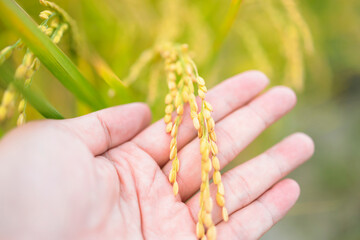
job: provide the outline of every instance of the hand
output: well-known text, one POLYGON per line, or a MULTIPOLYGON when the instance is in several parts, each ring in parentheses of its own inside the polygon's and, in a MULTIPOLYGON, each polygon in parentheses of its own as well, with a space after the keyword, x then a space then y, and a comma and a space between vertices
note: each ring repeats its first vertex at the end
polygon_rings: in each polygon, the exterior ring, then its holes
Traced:
MULTIPOLYGON (((196 239, 195 228, 199 204, 197 191, 200 185, 200 166, 199 141, 186 110, 184 119, 179 131, 178 143, 180 164, 178 179, 179 195, 175 198, 167 176, 170 170, 169 153, 170 136, 165 133, 165 123, 161 120, 149 126, 150 112, 146 105, 135 103, 102 110, 79 118, 58 121, 48 120, 33 122, 13 131, 0 141, 0 239, 196 239)), ((309 158, 313 152, 313 141, 303 133, 297 133, 288 137, 264 153, 229 171, 223 175, 226 204, 230 217, 227 223, 221 221, 221 215, 218 207, 214 205, 213 220, 216 224, 218 239, 257 239, 279 221, 294 204, 299 195, 299 186, 293 179, 280 180, 309 158)), ((258 72, 252 71, 234 77, 218 85, 207 94, 207 100, 213 105, 221 168, 225 166, 232 160, 267 127, 285 114, 296 104, 295 94, 287 87, 275 87, 258 96, 268 83, 267 77, 258 72)))

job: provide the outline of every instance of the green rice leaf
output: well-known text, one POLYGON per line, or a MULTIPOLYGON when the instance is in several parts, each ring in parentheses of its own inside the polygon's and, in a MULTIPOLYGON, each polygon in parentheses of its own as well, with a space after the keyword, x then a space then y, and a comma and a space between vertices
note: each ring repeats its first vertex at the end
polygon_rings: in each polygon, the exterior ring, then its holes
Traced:
POLYGON ((39 30, 35 22, 31 18, 17 3, 12 0, 0 0, 0 19, 10 28, 16 32, 23 41, 55 77, 70 91, 80 100, 92 107, 94 109, 100 109, 106 107, 105 102, 99 93, 85 78, 70 59, 44 34, 39 30))

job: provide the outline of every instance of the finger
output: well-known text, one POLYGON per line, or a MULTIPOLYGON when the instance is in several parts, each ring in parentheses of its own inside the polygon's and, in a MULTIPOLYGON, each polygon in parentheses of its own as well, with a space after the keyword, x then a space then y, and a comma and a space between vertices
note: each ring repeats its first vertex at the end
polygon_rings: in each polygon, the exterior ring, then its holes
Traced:
MULTIPOLYGON (((312 139, 303 133, 297 133, 288 137, 264 153, 251 160, 240 165, 224 174, 222 180, 225 190, 226 208, 230 214, 242 208, 250 203, 257 198, 278 181, 296 168, 310 158, 314 151, 314 145, 312 139)), ((186 203, 195 219, 199 209, 199 193, 186 203)), ((220 222, 222 218, 220 207, 214 207, 213 212, 213 221, 216 223, 220 222)), ((215 185, 211 184, 210 189, 214 200, 217 190, 215 185)))
POLYGON ((137 133, 145 128, 150 123, 151 115, 149 108, 145 104, 139 103, 135 103, 131 104, 123 105, 102 110, 77 118, 58 121, 81 139, 88 147, 94 155, 100 155, 109 149, 119 145, 133 138, 137 133))
MULTIPOLYGON (((248 104, 248 105, 234 112, 216 124, 215 131, 218 139, 217 143, 219 151, 218 156, 221 168, 225 166, 232 160, 250 143, 264 130, 271 124, 292 109, 296 101, 296 97, 291 89, 283 87, 274 87, 248 104)), ((199 140, 195 139, 182 149, 178 155, 180 163, 180 169, 177 177, 177 181, 179 185, 179 192, 182 200, 184 201, 198 191, 201 183, 200 172, 201 174, 201 157, 199 149, 199 140)), ((172 162, 169 162, 163 169, 164 173, 168 175, 171 169, 172 162)))
MULTIPOLYGON (((212 105, 214 109, 213 117, 216 122, 235 110, 248 102, 264 89, 268 83, 268 80, 264 74, 256 71, 250 71, 245 73, 235 76, 223 82, 208 92, 207 99, 212 105)), ((135 143, 142 149, 144 150, 157 161, 160 166, 163 166, 169 159, 169 148, 171 136, 165 132, 165 124, 163 120, 159 120, 159 121, 147 128, 132 140, 135 143)), ((178 149, 180 149, 197 135, 197 132, 194 128, 190 116, 188 107, 185 107, 184 118, 179 130, 179 135, 177 141, 178 149)))
POLYGON ((285 215, 295 203, 300 193, 299 185, 293 180, 289 179, 286 179, 277 184, 258 199, 253 202, 248 206, 236 212, 231 215, 228 222, 222 222, 217 225, 218 239, 245 239, 247 240, 258 239, 282 218, 285 216, 285 215))

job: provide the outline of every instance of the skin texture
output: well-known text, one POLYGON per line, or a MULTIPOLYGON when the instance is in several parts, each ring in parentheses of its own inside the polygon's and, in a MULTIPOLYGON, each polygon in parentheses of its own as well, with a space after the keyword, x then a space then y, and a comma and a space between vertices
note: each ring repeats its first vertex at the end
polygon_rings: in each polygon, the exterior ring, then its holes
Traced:
MULTIPOLYGON (((82 117, 60 121, 48 120, 33 122, 12 131, 0 141, 0 239, 196 239, 195 226, 198 209, 198 190, 200 186, 200 166, 199 141, 188 114, 189 109, 185 109, 183 124, 180 128, 178 140, 180 167, 178 179, 179 195, 175 198, 167 176, 172 166, 169 160, 169 146, 171 138, 165 131, 165 123, 161 120, 149 126, 151 117, 149 109, 145 104, 135 103, 102 110, 82 117)), ((312 139, 302 133, 294 133, 260 155, 229 171, 223 175, 226 204, 230 217, 227 223, 222 222, 219 207, 214 207, 213 219, 217 226, 217 239, 258 239, 287 213, 296 201, 300 191, 297 183, 290 179, 280 180, 312 156, 314 149, 312 139)), ((249 71, 226 80, 208 92, 207 100, 213 105, 221 168, 225 166, 232 160, 267 127, 287 113, 295 105, 296 97, 293 91, 285 87, 275 87, 260 95, 269 82, 261 72, 249 71)), ((211 186, 214 194, 215 188, 211 186)))

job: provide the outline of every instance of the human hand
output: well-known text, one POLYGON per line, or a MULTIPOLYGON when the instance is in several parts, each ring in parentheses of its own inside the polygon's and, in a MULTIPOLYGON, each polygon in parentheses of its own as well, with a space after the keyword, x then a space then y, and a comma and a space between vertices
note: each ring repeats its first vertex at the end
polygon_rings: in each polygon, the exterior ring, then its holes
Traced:
MULTIPOLYGON (((169 146, 171 138, 165 131, 165 123, 161 120, 149 126, 150 112, 146 105, 136 103, 102 110, 82 117, 60 121, 48 120, 33 122, 13 131, 0 141, 0 239, 196 239, 195 227, 199 205, 198 192, 201 183, 199 143, 188 112, 185 108, 184 119, 179 131, 178 142, 180 165, 178 176, 179 194, 175 198, 167 176, 172 167, 169 161, 169 146)), ((224 174, 222 179, 225 189, 226 207, 230 215, 228 223, 222 221, 220 210, 214 203, 213 220, 216 225, 218 239, 258 239, 287 213, 299 196, 299 186, 294 180, 282 178, 309 158, 314 148, 312 140, 304 134, 298 132, 288 137, 267 151, 224 174)), ((213 117, 216 122, 215 130, 218 138, 219 158, 222 169, 232 160, 269 125, 284 115, 295 105, 296 96, 289 88, 275 87, 258 96, 268 83, 267 78, 259 72, 251 71, 234 77, 218 85, 207 94, 207 99, 214 107, 213 117)), ((212 192, 216 193, 216 188, 211 186, 212 192)))

